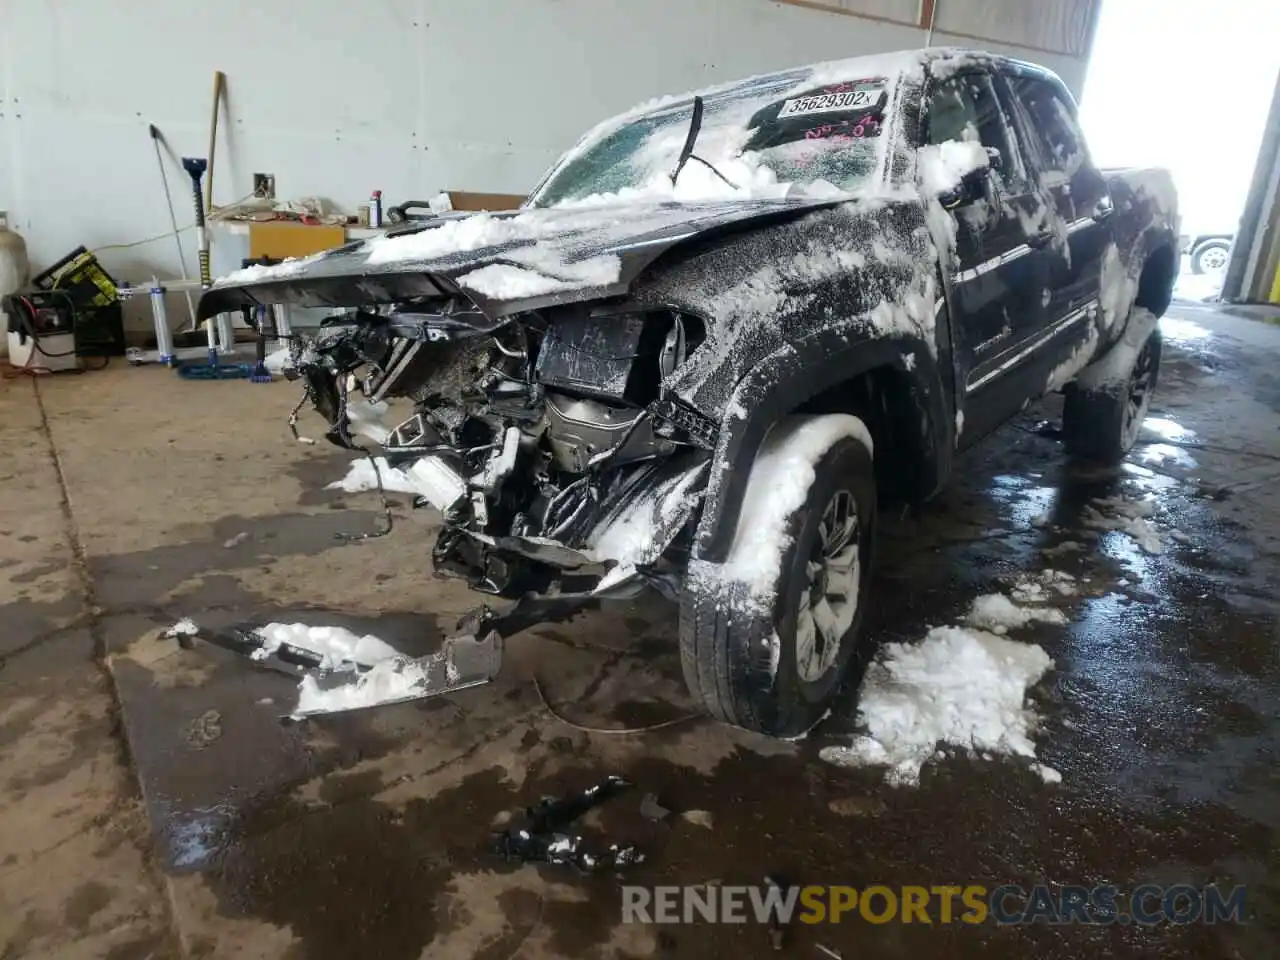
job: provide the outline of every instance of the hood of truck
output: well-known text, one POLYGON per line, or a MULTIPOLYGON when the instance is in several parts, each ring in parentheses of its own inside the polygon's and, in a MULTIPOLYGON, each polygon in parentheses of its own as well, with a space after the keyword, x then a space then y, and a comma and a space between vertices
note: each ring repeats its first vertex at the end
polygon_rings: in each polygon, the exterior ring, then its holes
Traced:
POLYGON ((591 205, 445 217, 392 231, 389 235, 351 243, 323 253, 269 267, 248 267, 220 279, 200 299, 199 318, 275 303, 341 308, 464 295, 492 322, 521 311, 624 294, 636 277, 658 258, 679 244, 728 235, 851 201, 848 196, 831 199, 756 199, 690 203, 631 203, 591 205))

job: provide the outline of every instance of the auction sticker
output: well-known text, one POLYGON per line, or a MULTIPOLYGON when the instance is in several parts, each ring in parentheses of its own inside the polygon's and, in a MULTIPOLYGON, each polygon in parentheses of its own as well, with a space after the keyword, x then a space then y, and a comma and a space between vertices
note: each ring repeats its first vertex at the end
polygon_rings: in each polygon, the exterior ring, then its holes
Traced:
POLYGON ((778 119, 783 119, 821 113, 849 111, 867 108, 875 105, 884 89, 883 85, 862 87, 855 90, 806 96, 785 101, 778 115, 778 119))

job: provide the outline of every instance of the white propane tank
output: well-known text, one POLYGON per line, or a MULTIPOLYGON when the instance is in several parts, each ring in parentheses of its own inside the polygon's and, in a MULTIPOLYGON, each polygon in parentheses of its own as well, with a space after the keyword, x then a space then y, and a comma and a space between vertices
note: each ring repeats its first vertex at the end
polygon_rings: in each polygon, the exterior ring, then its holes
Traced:
MULTIPOLYGON (((25 240, 17 233, 8 228, 7 211, 0 211, 0 297, 14 293, 24 288, 29 280, 30 270, 25 240)), ((8 356, 8 317, 0 307, 0 357, 8 356)))

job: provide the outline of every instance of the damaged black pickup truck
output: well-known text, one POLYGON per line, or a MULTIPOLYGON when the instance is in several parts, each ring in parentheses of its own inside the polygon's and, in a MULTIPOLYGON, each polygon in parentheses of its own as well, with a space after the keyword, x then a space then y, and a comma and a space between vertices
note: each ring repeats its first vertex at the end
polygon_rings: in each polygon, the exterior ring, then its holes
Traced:
MULTIPOLYGON (((1065 444, 1073 456, 1116 462, 1132 447, 1156 381, 1161 346, 1156 320, 1168 307, 1178 265, 1176 195, 1163 171, 1099 171, 1090 161, 1070 94, 1048 70, 968 50, 929 50, 813 65, 658 101, 600 124, 558 161, 518 212, 442 217, 310 258, 228 275, 200 300, 200 317, 282 303, 335 309, 315 339, 296 348, 296 370, 335 444, 357 448, 348 404, 408 397, 413 410, 377 450, 444 518, 432 554, 435 570, 514 603, 484 608, 432 658, 342 663, 358 693, 337 708, 436 695, 490 679, 500 664, 501 638, 538 621, 568 616, 593 601, 655 588, 679 605, 681 659, 690 692, 716 718, 776 736, 799 735, 822 717, 853 660, 870 586, 877 501, 928 498, 945 484, 956 455, 1046 392, 1065 391, 1065 444)), ((244 652, 333 667, 285 643, 259 649, 248 639, 244 652)))

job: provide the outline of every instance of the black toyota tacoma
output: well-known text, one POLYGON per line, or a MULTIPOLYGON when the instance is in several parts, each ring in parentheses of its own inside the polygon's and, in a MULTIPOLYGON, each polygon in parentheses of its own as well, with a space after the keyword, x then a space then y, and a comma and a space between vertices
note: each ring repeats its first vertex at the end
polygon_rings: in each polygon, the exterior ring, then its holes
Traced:
MULTIPOLYGON (((399 398, 413 408, 377 452, 443 516, 432 554, 436 574, 464 577, 476 590, 515 602, 482 607, 433 657, 342 664, 365 695, 333 702, 332 709, 440 694, 490 678, 500 663, 501 637, 538 621, 568 616, 594 601, 654 587, 679 605, 681 659, 690 692, 716 718, 773 735, 798 735, 819 720, 851 665, 869 592, 877 502, 929 498, 945 484, 957 454, 1045 393, 1065 391, 1064 441, 1071 455, 1113 463, 1128 453, 1146 411, 1161 357, 1157 318, 1168 308, 1178 267, 1176 197, 1164 171, 1100 171, 1090 161, 1071 95, 1053 73, 1033 65, 967 50, 927 50, 807 66, 654 102, 600 124, 558 161, 519 211, 438 218, 302 260, 249 268, 222 279, 200 300, 200 318, 277 303, 335 308, 316 338, 297 348, 296 370, 335 444, 357 449, 350 404, 399 398)), ((334 666, 306 649, 240 635, 239 650, 317 668, 334 666)), ((301 714, 329 709, 316 698, 301 714)))

